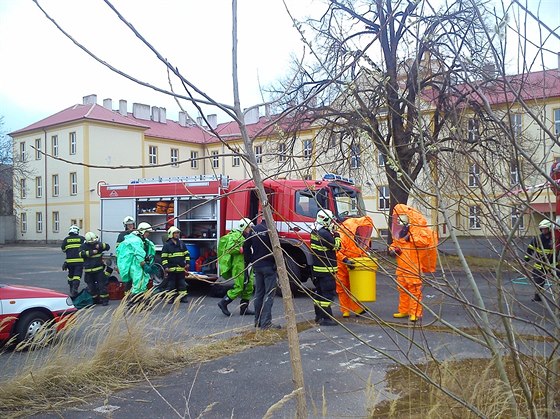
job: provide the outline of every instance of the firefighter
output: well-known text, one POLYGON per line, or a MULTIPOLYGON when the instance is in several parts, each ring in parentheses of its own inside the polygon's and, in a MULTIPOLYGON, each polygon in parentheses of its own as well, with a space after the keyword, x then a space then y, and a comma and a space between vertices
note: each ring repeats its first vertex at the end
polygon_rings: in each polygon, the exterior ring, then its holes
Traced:
POLYGON ((67 274, 69 289, 69 294, 71 298, 75 298, 77 296, 83 269, 83 258, 79 256, 80 247, 84 243, 85 238, 79 234, 81 229, 76 225, 71 225, 68 232, 68 236, 63 241, 61 247, 66 256, 62 269, 68 271, 68 276, 67 274))
POLYGON ((315 227, 311 232, 311 248, 313 259, 313 282, 316 288, 314 302, 315 316, 315 320, 319 325, 326 326, 333 326, 338 324, 333 319, 332 305, 336 294, 336 282, 335 277, 338 270, 336 252, 340 249, 341 241, 339 234, 337 233, 333 213, 327 209, 322 209, 317 212, 315 227))
POLYGON ((539 224, 540 235, 532 239, 528 247, 524 257, 526 262, 532 263, 532 277, 533 281, 537 287, 537 291, 531 301, 538 302, 543 301, 538 290, 542 290, 546 281, 546 275, 552 272, 553 268, 557 266, 558 256, 554 250, 555 247, 553 237, 554 224, 549 220, 544 218, 539 224))
POLYGON ((433 259, 436 248, 434 232, 427 226, 426 218, 417 210, 404 204, 397 204, 393 211, 392 224, 392 242, 389 248, 389 254, 396 257, 397 266, 396 277, 399 295, 398 312, 392 314, 394 318, 407 318, 414 323, 422 317, 422 273, 432 271, 422 267, 426 264, 425 255, 433 259))
POLYGON ((225 279, 233 279, 233 286, 217 305, 225 316, 232 316, 227 307, 235 298, 241 297, 240 310, 240 315, 255 315, 254 311, 249 310, 249 302, 253 294, 254 284, 253 273, 248 271, 248 263, 245 262, 244 247, 245 242, 251 232, 253 224, 249 218, 244 218, 239 221, 239 227, 231 231, 220 239, 218 246, 218 258, 221 276, 225 279))
MULTIPOLYGON (((167 291, 179 294, 181 304, 187 302, 187 286, 185 277, 188 272, 188 268, 190 261, 190 255, 185 244, 180 239, 180 231, 177 227, 173 226, 168 229, 167 234, 168 238, 163 247, 161 256, 162 260, 162 264, 167 276, 167 291)), ((170 299, 169 303, 173 303, 175 299, 170 299)))
POLYGON ((131 294, 131 301, 136 302, 140 300, 140 296, 146 291, 150 275, 145 270, 145 266, 151 264, 155 255, 155 244, 148 238, 149 233, 153 231, 149 223, 143 222, 130 234, 126 235, 124 240, 117 249, 117 264, 121 277, 122 282, 126 284, 125 287, 131 294))
POLYGON ((92 232, 87 232, 85 236, 85 242, 80 246, 79 256, 83 258, 84 262, 85 281, 89 291, 92 296, 95 303, 100 303, 104 306, 108 306, 107 277, 105 274, 105 265, 102 258, 103 252, 109 250, 110 246, 105 243, 100 243, 96 234, 92 232))
POLYGON ((123 225, 125 229, 124 231, 120 232, 117 238, 116 243, 116 248, 118 248, 119 244, 125 239, 126 235, 130 234, 135 228, 135 222, 133 217, 131 216, 126 216, 123 220, 123 225))
POLYGON ((340 307, 343 317, 349 317, 351 312, 360 315, 364 313, 365 309, 352 296, 349 278, 349 270, 354 268, 352 259, 354 258, 367 256, 366 250, 370 247, 371 236, 374 226, 372 219, 368 216, 357 218, 349 218, 342 223, 338 231, 341 239, 341 247, 337 254, 337 263, 338 269, 337 274, 336 291, 339 297, 340 307))

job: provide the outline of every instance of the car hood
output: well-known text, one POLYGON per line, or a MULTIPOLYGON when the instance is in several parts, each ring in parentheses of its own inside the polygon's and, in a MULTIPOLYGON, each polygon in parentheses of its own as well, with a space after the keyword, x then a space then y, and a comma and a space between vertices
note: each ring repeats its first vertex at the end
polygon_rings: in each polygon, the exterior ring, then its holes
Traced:
POLYGON ((28 286, 20 285, 10 285, 0 284, 0 295, 3 299, 12 298, 67 298, 67 295, 60 292, 48 289, 37 287, 28 286))

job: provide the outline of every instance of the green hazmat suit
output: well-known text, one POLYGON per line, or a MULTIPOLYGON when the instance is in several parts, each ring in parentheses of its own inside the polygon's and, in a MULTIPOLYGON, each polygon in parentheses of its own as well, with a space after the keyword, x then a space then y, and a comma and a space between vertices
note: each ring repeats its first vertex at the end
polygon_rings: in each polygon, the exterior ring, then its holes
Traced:
POLYGON ((218 260, 220 271, 220 275, 225 279, 233 279, 234 284, 232 288, 227 292, 227 296, 232 300, 240 296, 242 300, 249 300, 252 298, 254 283, 254 277, 252 273, 245 272, 245 265, 244 256, 241 249, 242 249, 245 239, 241 231, 233 229, 230 233, 220 238, 218 245, 218 260))
POLYGON ((131 293, 134 294, 142 293, 146 291, 150 275, 146 272, 140 263, 146 259, 146 256, 152 256, 152 261, 155 254, 155 245, 150 239, 143 239, 139 236, 135 234, 128 234, 118 247, 116 251, 117 257, 117 264, 122 282, 128 282, 132 281, 132 286, 131 293))

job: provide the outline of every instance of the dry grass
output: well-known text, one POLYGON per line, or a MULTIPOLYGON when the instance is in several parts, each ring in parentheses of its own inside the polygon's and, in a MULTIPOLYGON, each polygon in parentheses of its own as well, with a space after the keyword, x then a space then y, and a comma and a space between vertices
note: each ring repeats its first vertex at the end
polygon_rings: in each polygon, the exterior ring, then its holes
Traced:
MULTIPOLYGON (((152 311, 167 303, 158 297, 146 305, 142 304, 130 310, 123 301, 114 311, 106 311, 101 315, 91 310, 81 310, 67 329, 60 333, 47 352, 29 350, 25 355, 25 367, 13 377, 0 385, 0 417, 19 417, 47 411, 58 411, 85 401, 85 397, 101 397, 117 390, 127 388, 141 381, 167 373, 174 370, 232 354, 257 346, 271 345, 286 338, 286 331, 275 331, 247 332, 240 335, 203 344, 187 344, 185 337, 177 334, 177 330, 184 330, 185 314, 178 315, 178 310, 186 306, 176 303, 173 310, 166 310, 167 314, 158 317, 155 326, 152 311)), ((190 310, 196 310, 196 302, 189 304, 190 310)))
MULTIPOLYGON (((512 417, 508 398, 510 393, 503 388, 493 364, 490 359, 466 359, 453 361, 433 362, 417 366, 433 380, 480 410, 485 417, 512 417)), ((418 419, 449 417, 472 418, 479 417, 434 386, 429 384, 404 367, 398 366, 389 371, 387 375, 388 390, 399 395, 398 399, 382 402, 369 409, 369 418, 397 418, 404 417, 418 419)), ((539 416, 550 417, 551 412, 546 412, 545 387, 544 377, 546 373, 542 358, 523 357, 523 361, 538 408, 539 416)), ((522 416, 529 416, 528 409, 522 397, 520 388, 515 388, 514 393, 522 416)), ((511 380, 515 383, 515 376, 511 360, 507 360, 506 366, 511 380)), ((556 405, 560 400, 560 395, 554 394, 556 405)), ((559 388, 557 382, 552 388, 559 388)))

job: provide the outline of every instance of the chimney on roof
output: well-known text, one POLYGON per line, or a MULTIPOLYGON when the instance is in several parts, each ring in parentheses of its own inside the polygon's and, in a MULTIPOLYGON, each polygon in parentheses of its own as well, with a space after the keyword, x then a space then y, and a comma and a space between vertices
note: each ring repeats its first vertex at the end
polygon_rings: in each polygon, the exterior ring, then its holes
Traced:
POLYGON ((267 120, 270 120, 271 112, 271 107, 270 103, 266 103, 268 104, 265 104, 265 116, 267 120))
POLYGON ((83 103, 84 105, 97 104, 97 95, 93 94, 82 97, 84 98, 83 99, 83 103))
POLYGON ((197 125, 201 126, 202 127, 206 127, 206 125, 204 119, 200 116, 196 118, 196 121, 197 125))
POLYGON ((166 112, 166 108, 160 107, 159 114, 159 122, 166 124, 167 123, 166 112))
POLYGON ((150 120, 150 106, 145 104, 135 103, 133 103, 133 116, 138 119, 146 120, 150 120))
POLYGON ((124 116, 127 116, 127 102, 128 101, 120 99, 122 100, 119 100, 119 113, 124 116))
POLYGON ((211 128, 214 129, 218 128, 217 127, 217 114, 212 114, 208 115, 207 119, 211 128))
POLYGON ((159 122, 160 117, 159 114, 159 107, 155 106, 152 106, 151 109, 151 120, 157 122, 159 122))
POLYGON ((259 109, 258 107, 254 107, 244 111, 244 115, 245 123, 248 124, 254 124, 258 122, 259 120, 259 109))
POLYGON ((103 100, 103 107, 109 110, 112 110, 112 100, 111 98, 107 98, 103 100))
POLYGON ((180 126, 185 127, 187 126, 187 116, 185 112, 181 111, 179 111, 179 118, 178 122, 180 126))

